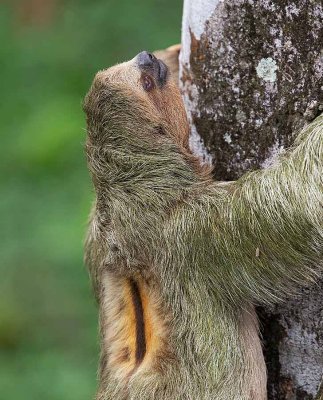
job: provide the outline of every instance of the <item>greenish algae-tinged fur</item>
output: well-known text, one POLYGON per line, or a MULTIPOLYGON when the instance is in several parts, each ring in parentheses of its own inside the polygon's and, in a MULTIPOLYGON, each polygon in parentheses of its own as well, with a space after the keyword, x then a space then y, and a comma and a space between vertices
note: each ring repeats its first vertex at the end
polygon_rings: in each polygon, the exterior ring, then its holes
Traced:
POLYGON ((171 316, 167 341, 172 354, 172 358, 162 357, 149 369, 140 367, 125 380, 121 380, 108 369, 108 351, 102 346, 98 400, 116 399, 165 400, 173 399, 226 400, 266 400, 266 379, 254 305, 273 304, 295 293, 298 287, 313 283, 322 271, 323 225, 322 202, 323 116, 318 117, 300 133, 293 148, 281 155, 275 164, 264 170, 249 173, 234 183, 213 183, 211 175, 200 169, 188 150, 185 110, 175 85, 169 82, 160 92, 146 95, 139 84, 139 74, 133 61, 99 73, 84 103, 88 124, 87 157, 96 193, 86 245, 86 261, 89 266, 100 308, 101 334, 104 338, 104 321, 102 276, 107 272, 128 277, 141 275, 153 279, 159 286, 161 307, 171 316))

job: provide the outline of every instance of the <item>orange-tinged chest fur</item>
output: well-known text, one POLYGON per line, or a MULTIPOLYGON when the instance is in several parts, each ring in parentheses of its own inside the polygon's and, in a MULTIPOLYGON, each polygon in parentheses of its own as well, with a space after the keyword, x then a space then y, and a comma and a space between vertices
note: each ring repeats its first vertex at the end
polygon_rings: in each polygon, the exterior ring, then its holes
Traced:
POLYGON ((161 300, 157 289, 154 284, 140 277, 129 278, 117 276, 107 272, 103 280, 103 299, 101 313, 101 327, 103 334, 103 351, 105 351, 109 371, 116 379, 126 382, 133 374, 150 369, 158 368, 158 359, 167 357, 169 350, 166 343, 169 336, 168 322, 169 318, 161 306, 161 300))

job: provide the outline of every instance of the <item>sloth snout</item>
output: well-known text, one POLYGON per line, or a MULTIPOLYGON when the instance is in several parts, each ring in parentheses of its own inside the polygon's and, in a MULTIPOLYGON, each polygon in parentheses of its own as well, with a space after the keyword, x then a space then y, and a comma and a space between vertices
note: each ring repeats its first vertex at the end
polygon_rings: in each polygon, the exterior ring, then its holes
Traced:
POLYGON ((143 51, 137 55, 138 65, 139 67, 148 68, 154 67, 157 61, 157 58, 152 54, 146 51, 143 51))
POLYGON ((165 83, 167 79, 168 75, 168 67, 164 63, 164 62, 156 58, 156 56, 146 51, 142 51, 142 52, 138 54, 136 58, 139 69, 153 76, 157 83, 159 87, 162 87, 165 83))

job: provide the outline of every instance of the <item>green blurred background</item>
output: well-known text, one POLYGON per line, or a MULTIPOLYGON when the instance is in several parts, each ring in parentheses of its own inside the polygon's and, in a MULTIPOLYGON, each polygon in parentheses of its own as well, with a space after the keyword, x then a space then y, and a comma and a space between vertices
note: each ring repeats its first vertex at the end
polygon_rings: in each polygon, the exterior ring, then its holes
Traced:
POLYGON ((93 195, 82 146, 85 138, 85 124, 81 106, 83 98, 96 71, 112 64, 131 58, 142 50, 160 49, 179 42, 182 7, 182 0, 96 0, 65 1, 61 0, 9 0, 0 4, 0 79, 2 92, 0 110, 1 139, 0 202, 1 227, 0 254, 0 400, 87 400, 94 397, 98 354, 97 313, 86 270, 83 264, 83 241, 88 213, 93 195))

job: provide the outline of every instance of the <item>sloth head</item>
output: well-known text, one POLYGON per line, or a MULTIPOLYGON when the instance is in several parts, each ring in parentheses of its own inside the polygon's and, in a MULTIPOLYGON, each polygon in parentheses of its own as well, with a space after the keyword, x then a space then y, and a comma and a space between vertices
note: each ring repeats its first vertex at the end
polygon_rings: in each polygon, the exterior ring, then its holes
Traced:
POLYGON ((87 118, 87 131, 88 135, 86 147, 89 165, 95 185, 99 183, 105 183, 117 182, 127 184, 132 180, 134 182, 145 181, 148 186, 158 188, 172 185, 172 177, 181 175, 186 179, 188 175, 188 164, 193 163, 188 146, 188 124, 185 109, 179 90, 174 82, 166 65, 150 53, 143 51, 130 61, 117 65, 105 70, 98 72, 84 102, 84 108, 87 118))

